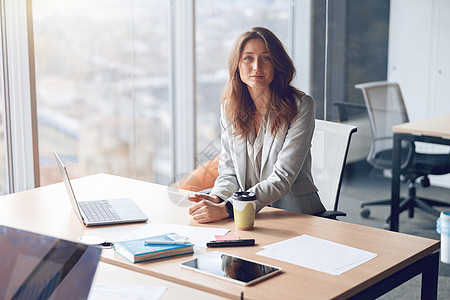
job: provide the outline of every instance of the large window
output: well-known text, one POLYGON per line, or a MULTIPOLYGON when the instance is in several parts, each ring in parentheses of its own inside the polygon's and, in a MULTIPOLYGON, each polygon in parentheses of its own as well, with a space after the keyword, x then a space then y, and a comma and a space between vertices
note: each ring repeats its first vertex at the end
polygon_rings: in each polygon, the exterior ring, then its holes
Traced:
MULTIPOLYGON (((431 116, 449 109, 437 96, 446 94, 445 55, 448 45, 444 22, 448 6, 444 0, 418 1, 408 7, 413 13, 426 12, 424 20, 431 20, 419 35, 413 30, 416 23, 407 26, 400 13, 407 0, 334 1, 322 0, 96 0, 2 0, 16 11, 6 9, 3 18, 11 26, 26 27, 26 18, 16 23, 17 11, 24 11, 25 3, 32 3, 34 52, 36 79, 31 75, 30 82, 36 81, 36 106, 38 125, 38 144, 24 143, 11 150, 13 157, 2 157, 7 151, 0 152, 0 160, 10 162, 19 182, 32 171, 16 164, 32 165, 39 156, 41 186, 60 180, 51 151, 56 150, 68 165, 72 177, 104 172, 165 184, 170 183, 177 172, 188 172, 192 161, 197 165, 215 156, 219 150, 219 101, 228 76, 227 60, 231 47, 239 34, 254 26, 268 27, 283 41, 297 66, 296 86, 315 97, 317 118, 354 123, 359 127, 351 146, 348 162, 364 162, 370 143, 370 131, 361 93, 353 87, 355 83, 386 79, 400 82, 413 118, 431 116), (427 111, 415 102, 418 91, 431 105, 427 111), (422 90, 421 85, 427 72, 434 74, 422 90), (421 61, 419 73, 407 68, 415 66, 421 61), (422 43, 423 37, 428 37, 432 43, 422 43)), ((28 55, 26 44, 8 42, 8 54, 17 54, 17 59, 10 69, 22 74, 27 73, 28 61, 19 59, 28 55)), ((12 41, 27 35, 25 30, 7 31, 12 41)), ((26 135, 32 126, 26 124, 19 133, 13 133, 12 142, 21 141, 16 135, 26 135)), ((10 98, 12 104, 29 100, 30 96, 21 95, 10 98)), ((31 117, 26 111, 12 127, 16 127, 31 117)), ((16 81, 7 88, 23 90, 16 81)), ((0 173, 6 172, 7 168, 0 165, 0 173)), ((16 113, 24 110, 17 104, 16 113)), ((0 182, 6 186, 7 181, 0 178, 0 182)))
POLYGON ((252 27, 261 26, 268 28, 276 34, 289 50, 290 46, 291 6, 291 0, 261 0, 245 1, 197 0, 195 8, 196 58, 196 119, 197 129, 196 152, 196 163, 198 164, 217 155, 220 148, 219 137, 220 133, 219 122, 219 105, 222 92, 228 78, 228 67, 227 62, 229 53, 237 37, 243 32, 248 30, 252 27))
MULTIPOLYGON (((172 132, 172 110, 170 101, 170 44, 169 5, 178 2, 125 0, 105 1, 40 0, 33 3, 33 19, 36 67, 38 128, 41 186, 60 180, 51 151, 56 150, 68 165, 72 177, 104 172, 166 184, 172 179, 172 136, 179 133, 172 132)), ((195 97, 196 121, 196 164, 208 159, 218 151, 218 134, 219 100, 228 75, 227 64, 228 55, 235 40, 240 33, 254 26, 263 26, 271 28, 289 49, 291 21, 291 0, 263 1, 214 1, 196 0, 195 5, 195 24, 196 92, 195 97)))
POLYGON ((163 0, 95 0, 41 0, 33 2, 33 18, 35 47, 37 104, 41 185, 60 180, 52 154, 55 149, 68 166, 73 178, 99 172, 103 172, 160 183, 167 183, 170 177, 170 115, 168 94, 169 26, 169 1, 163 0))

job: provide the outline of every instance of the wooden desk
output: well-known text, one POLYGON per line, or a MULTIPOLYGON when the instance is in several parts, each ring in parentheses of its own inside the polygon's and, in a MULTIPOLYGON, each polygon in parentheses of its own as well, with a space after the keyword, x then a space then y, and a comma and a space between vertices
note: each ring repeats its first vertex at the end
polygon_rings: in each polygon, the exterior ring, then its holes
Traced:
MULTIPOLYGON (((179 263, 190 259, 192 255, 183 256, 135 264, 131 264, 111 250, 104 250, 101 258, 103 262, 209 293, 224 297, 238 299, 243 291, 245 299, 299 298, 316 299, 364 299, 377 297, 422 272, 422 293, 431 299, 436 298, 439 255, 439 241, 327 219, 270 208, 265 208, 258 214, 255 224, 255 229, 251 231, 236 231, 231 220, 225 220, 204 226, 229 228, 232 232, 244 238, 255 238, 258 244, 254 247, 226 248, 219 249, 225 252, 282 267, 283 273, 253 286, 245 287, 179 268, 179 263), (262 246, 296 236, 306 234, 379 254, 376 258, 338 276, 331 275, 261 256, 256 255, 262 246)), ((72 211, 63 185, 60 183, 15 194, 0 197, 0 222, 5 225, 75 240, 82 234, 97 235, 113 240, 144 224, 105 226, 98 228, 83 228, 72 211), (56 218, 50 219, 51 212, 58 213, 56 218)), ((187 192, 172 190, 165 186, 104 174, 99 174, 78 179, 73 181, 74 190, 80 200, 131 196, 148 216, 150 221, 175 223, 198 226, 187 213, 187 192)), ((194 255, 197 255, 218 249, 205 249, 194 255)))
POLYGON ((97 268, 93 283, 93 285, 100 283, 113 284, 128 284, 133 286, 137 285, 142 286, 156 286, 167 287, 167 289, 161 298, 161 300, 180 299, 211 300, 225 300, 226 298, 185 286, 136 272, 109 264, 102 262, 100 262, 97 268))
POLYGON ((414 122, 409 122, 394 126, 392 129, 394 133, 393 150, 393 168, 391 192, 391 209, 390 230, 395 231, 399 231, 399 213, 400 191, 400 156, 401 142, 402 140, 423 142, 447 145, 450 145, 450 114, 439 116, 414 122))

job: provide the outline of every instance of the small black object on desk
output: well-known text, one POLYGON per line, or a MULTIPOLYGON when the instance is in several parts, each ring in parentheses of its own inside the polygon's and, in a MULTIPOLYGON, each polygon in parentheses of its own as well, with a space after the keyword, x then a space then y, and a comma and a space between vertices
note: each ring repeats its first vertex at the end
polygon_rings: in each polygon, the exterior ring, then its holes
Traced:
POLYGON ((225 240, 211 241, 207 243, 207 247, 225 247, 244 246, 254 246, 255 244, 255 240, 253 239, 241 239, 239 240, 225 240))

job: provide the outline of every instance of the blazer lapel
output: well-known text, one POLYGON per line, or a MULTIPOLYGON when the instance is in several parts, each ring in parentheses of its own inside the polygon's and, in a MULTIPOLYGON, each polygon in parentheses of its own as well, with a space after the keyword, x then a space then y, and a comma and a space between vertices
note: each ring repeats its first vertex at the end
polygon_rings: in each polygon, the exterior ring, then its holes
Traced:
POLYGON ((264 168, 269 158, 273 142, 274 142, 274 138, 271 134, 269 128, 270 130, 270 125, 268 122, 266 129, 262 151, 261 163, 260 178, 262 178, 264 168))
POLYGON ((246 176, 246 171, 247 153, 246 140, 238 137, 236 137, 232 139, 234 140, 233 147, 234 160, 236 163, 235 170, 237 179, 242 190, 244 190, 245 186, 246 176))

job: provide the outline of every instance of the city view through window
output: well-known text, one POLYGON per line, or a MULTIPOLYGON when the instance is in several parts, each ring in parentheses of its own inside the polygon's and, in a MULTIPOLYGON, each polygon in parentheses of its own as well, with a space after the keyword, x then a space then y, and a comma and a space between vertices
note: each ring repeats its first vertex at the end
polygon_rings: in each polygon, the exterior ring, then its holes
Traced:
MULTIPOLYGON (((164 184, 168 184, 171 179, 171 115, 169 93, 170 1, 104 0, 93 1, 41 0, 33 2, 33 17, 36 69, 40 166, 41 185, 61 181, 51 151, 56 150, 68 167, 72 178, 103 172, 164 184)), ((290 20, 290 1, 285 0, 271 1, 212 1, 200 0, 195 2, 196 104, 196 164, 208 158, 202 155, 212 144, 217 150, 220 95, 228 77, 227 59, 230 49, 239 34, 254 26, 264 26, 272 29, 287 46, 290 20)))
POLYGON ((168 93, 169 1, 139 1, 105 0, 97 1, 39 0, 33 6, 37 88, 37 100, 41 177, 41 185, 60 180, 51 151, 56 150, 67 164, 72 177, 77 177, 102 172, 164 183, 168 176, 170 115, 168 93))

